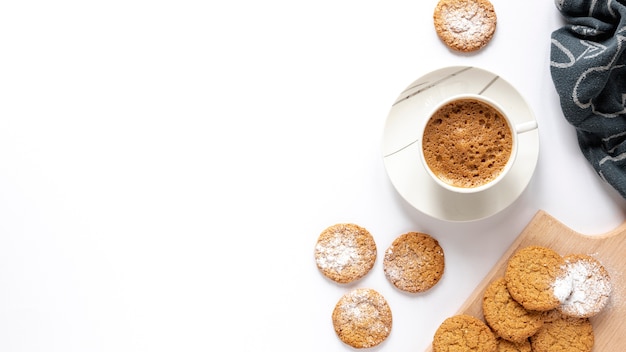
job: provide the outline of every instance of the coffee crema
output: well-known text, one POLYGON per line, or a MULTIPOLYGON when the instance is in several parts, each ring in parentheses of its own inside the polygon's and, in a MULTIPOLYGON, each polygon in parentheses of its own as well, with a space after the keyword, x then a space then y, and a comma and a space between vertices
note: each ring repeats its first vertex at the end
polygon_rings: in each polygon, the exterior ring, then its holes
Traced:
POLYGON ((513 145, 513 139, 512 132, 505 118, 497 109, 486 103, 474 99, 466 98, 453 101, 442 106, 431 116, 424 130, 422 145, 425 162, 434 174, 444 182, 456 187, 467 188, 474 188, 488 183, 495 179, 502 172, 511 156, 513 145))

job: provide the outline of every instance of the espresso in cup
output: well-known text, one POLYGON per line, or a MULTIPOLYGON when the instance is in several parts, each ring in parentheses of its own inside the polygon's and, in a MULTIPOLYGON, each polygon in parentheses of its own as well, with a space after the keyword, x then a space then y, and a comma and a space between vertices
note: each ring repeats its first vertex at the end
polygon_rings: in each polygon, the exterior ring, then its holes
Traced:
POLYGON ((464 189, 472 189, 485 186, 497 179, 505 170, 513 152, 515 140, 514 132, 511 128, 507 119, 501 111, 482 99, 468 98, 460 98, 448 102, 439 107, 430 117, 423 131, 422 146, 423 160, 432 174, 445 184, 454 187, 464 189))

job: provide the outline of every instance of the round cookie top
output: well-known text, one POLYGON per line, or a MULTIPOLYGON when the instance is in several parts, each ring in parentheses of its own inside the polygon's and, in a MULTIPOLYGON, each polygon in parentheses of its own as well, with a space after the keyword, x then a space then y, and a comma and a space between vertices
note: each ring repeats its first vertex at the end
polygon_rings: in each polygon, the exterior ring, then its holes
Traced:
POLYGON ((497 19, 493 4, 488 0, 440 0, 436 6, 433 17, 435 29, 440 39, 449 47, 455 50, 463 52, 471 52, 483 48, 492 38, 496 28, 497 19))
POLYGON ((507 288, 511 296, 527 310, 545 311, 557 308, 561 303, 559 298, 555 292, 555 281, 563 274, 565 261, 562 256, 557 253, 553 250, 546 247, 538 246, 529 246, 520 249, 515 252, 508 261, 505 273, 507 288))
POLYGON ((403 291, 414 293, 422 292, 431 288, 439 281, 443 274, 445 263, 443 250, 436 239, 427 234, 416 232, 410 232, 399 236, 392 243, 385 253, 383 264, 385 276, 395 287, 403 291))
POLYGON ((526 340, 521 343, 516 343, 500 338, 497 339, 498 352, 532 352, 530 341, 526 340))
POLYGON ((332 319, 335 332, 342 342, 350 346, 356 348, 366 348, 373 347, 381 343, 389 336, 392 326, 392 315, 391 310, 387 302, 383 296, 375 290, 367 288, 357 288, 343 295, 337 303, 332 314, 332 319))
POLYGON ((585 318, 593 316, 597 314, 605 307, 608 302, 612 288, 611 281, 608 273, 602 264, 597 260, 589 255, 579 254, 571 254, 564 257, 566 264, 566 269, 564 274, 558 278, 555 284, 557 291, 570 292, 570 294, 561 298, 562 302, 559 309, 564 315, 581 318, 585 318))
POLYGON ((497 344, 496 337, 486 324, 473 316, 461 314, 450 317, 443 321, 436 331, 433 340, 433 352, 463 351, 484 352, 497 352, 497 344))
POLYGON ((538 352, 566 351, 571 352, 591 352, 594 344, 594 334, 592 325, 588 319, 584 318, 572 318, 564 317, 547 323, 534 335, 530 338, 532 351, 538 352))
POLYGON ((522 343, 539 330, 543 324, 544 317, 541 312, 527 310, 513 299, 508 292, 505 279, 499 278, 490 283, 485 291, 483 301, 483 311, 484 317, 487 323, 500 338, 516 343, 522 343))
POLYGON ((324 276, 338 283, 349 283, 361 278, 371 270, 375 262, 377 255, 377 249, 373 236, 364 228, 354 224, 346 223, 342 223, 333 225, 325 229, 319 236, 314 251, 314 255, 317 266, 324 276))

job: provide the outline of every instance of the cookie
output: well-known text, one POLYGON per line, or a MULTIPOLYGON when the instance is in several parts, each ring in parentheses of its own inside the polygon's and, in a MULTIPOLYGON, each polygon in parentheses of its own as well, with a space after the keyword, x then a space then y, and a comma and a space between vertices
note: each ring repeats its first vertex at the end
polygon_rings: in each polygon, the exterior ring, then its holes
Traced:
POLYGON ((495 333, 498 336, 504 339, 518 344, 528 340, 529 337, 535 334, 544 323, 544 318, 541 312, 527 310, 511 297, 508 291, 505 279, 499 278, 490 283, 485 291, 483 301, 483 312, 485 320, 495 333))
POLYGON ((497 352, 532 352, 530 341, 526 340, 521 343, 515 343, 498 337, 497 343, 498 349, 497 347, 497 352))
POLYGON ((357 288, 343 295, 337 303, 332 314, 332 320, 335 332, 341 341, 350 346, 356 348, 366 348, 373 347, 381 343, 389 336, 392 326, 392 315, 391 310, 387 302, 383 296, 375 290, 367 288, 357 288))
POLYGON ((556 351, 579 352, 591 352, 594 344, 594 334, 592 326, 590 322, 587 318, 570 318, 564 317, 545 324, 537 333, 530 338, 532 351, 537 352, 552 352, 556 351))
POLYGON ((598 314, 608 303, 612 287, 610 278, 608 272, 599 261, 590 256, 582 254, 572 254, 564 257, 566 263, 565 272, 556 282, 556 287, 565 287, 560 291, 567 292, 569 289, 569 294, 561 298, 562 303, 559 307, 560 312, 568 316, 582 318, 587 318, 598 314))
POLYGON ((433 15, 435 30, 440 39, 450 48, 462 52, 472 52, 480 49, 486 45, 492 38, 496 29, 497 19, 493 4, 488 0, 440 0, 436 6, 433 15))
POLYGON ((375 262, 377 255, 377 249, 373 236, 364 228, 354 224, 346 223, 332 225, 327 228, 320 234, 315 247, 314 255, 317 266, 324 276, 338 283, 344 284, 358 280, 367 274, 372 268, 375 262))
POLYGON ((427 234, 415 232, 409 232, 397 237, 386 251, 383 262, 384 272, 387 279, 397 288, 403 291, 414 293, 423 292, 433 287, 441 278, 443 274, 445 265, 444 254, 443 250, 436 239, 427 234))
POLYGON ((450 317, 443 321, 436 331, 433 340, 432 346, 434 352, 462 351, 483 352, 497 352, 497 342, 494 334, 484 322, 472 316, 462 314, 450 317))
POLYGON ((505 271, 505 277, 508 290, 511 296, 527 310, 547 311, 558 307, 561 303, 559 298, 555 293, 555 281, 563 274, 565 261, 562 256, 557 253, 553 250, 546 247, 538 246, 530 246, 518 250, 512 255, 507 264, 505 271))
POLYGON ((559 309, 557 308, 550 310, 541 312, 543 319, 544 322, 551 322, 557 319, 559 319, 563 317, 563 315, 559 309))

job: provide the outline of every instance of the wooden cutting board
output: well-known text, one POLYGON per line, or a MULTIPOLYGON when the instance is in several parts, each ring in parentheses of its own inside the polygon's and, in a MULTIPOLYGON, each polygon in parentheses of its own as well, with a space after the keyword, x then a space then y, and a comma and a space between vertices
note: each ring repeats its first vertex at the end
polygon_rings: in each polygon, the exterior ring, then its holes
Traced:
MULTIPOLYGON (((594 351, 621 351, 625 349, 626 343, 626 276, 626 222, 614 230, 600 236, 588 236, 575 232, 544 211, 540 210, 493 268, 481 282, 461 307, 458 313, 468 314, 476 317, 484 321, 482 310, 483 291, 495 278, 503 277, 507 261, 516 250, 531 245, 538 245, 548 247, 563 255, 574 253, 587 254, 596 258, 604 265, 611 277, 613 289, 609 303, 603 311, 590 319, 594 329, 595 338, 594 351)), ((431 352, 433 347, 429 346, 425 352, 431 352)))

